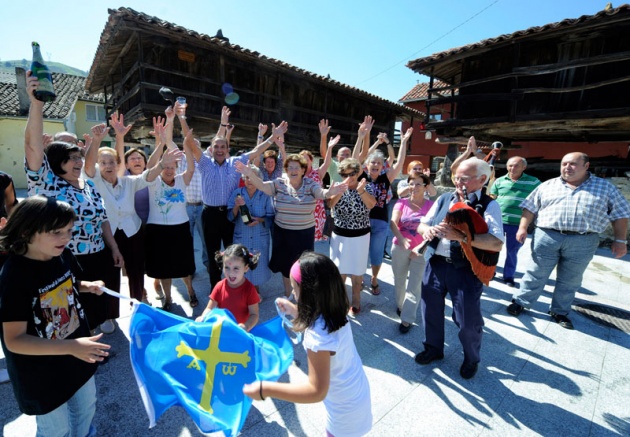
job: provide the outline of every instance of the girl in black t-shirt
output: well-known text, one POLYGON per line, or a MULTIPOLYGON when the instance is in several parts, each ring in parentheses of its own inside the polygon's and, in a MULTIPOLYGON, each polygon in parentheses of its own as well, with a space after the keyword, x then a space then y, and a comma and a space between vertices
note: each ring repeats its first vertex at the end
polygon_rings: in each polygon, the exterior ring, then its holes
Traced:
POLYGON ((76 281, 74 274, 79 268, 73 255, 66 247, 71 238, 76 218, 75 212, 69 204, 42 196, 34 196, 17 205, 0 233, 0 249, 10 253, 0 273, 0 337, 13 390, 20 409, 23 413, 36 416, 38 435, 51 435, 52 431, 65 435, 87 435, 91 432, 96 400, 96 393, 93 375, 96 370, 96 363, 107 357, 110 346, 99 342, 102 335, 91 336, 84 310, 78 297, 78 291, 101 294, 102 281, 76 281))

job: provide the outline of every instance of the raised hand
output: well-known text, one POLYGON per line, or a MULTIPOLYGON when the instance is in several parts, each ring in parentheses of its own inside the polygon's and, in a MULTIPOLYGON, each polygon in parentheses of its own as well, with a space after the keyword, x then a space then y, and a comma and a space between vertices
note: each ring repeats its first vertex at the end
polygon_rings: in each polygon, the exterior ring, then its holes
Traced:
POLYGON ((328 136, 329 133, 332 127, 328 125, 330 124, 329 123, 327 119, 321 119, 319 123, 319 129, 321 136, 328 136))
POLYGON ((96 125, 91 128, 93 142, 98 143, 102 142, 103 139, 107 136, 108 132, 108 128, 106 124, 105 123, 101 123, 101 124, 96 125))
POLYGON ((187 105, 186 103, 182 104, 177 99, 174 104, 174 108, 173 109, 175 114, 181 117, 185 116, 187 105))
POLYGON ((242 162, 240 161, 236 161, 235 164, 236 170, 240 173, 246 176, 250 176, 253 174, 253 170, 248 166, 242 162))
POLYGON ((127 126, 124 125, 124 115, 122 114, 119 115, 118 112, 115 112, 111 115, 110 122, 111 127, 114 129, 116 136, 125 136, 132 128, 133 124, 130 124, 127 126))
POLYGON ((385 143, 389 144, 389 139, 388 141, 387 133, 381 132, 377 135, 377 141, 380 143, 385 143))
POLYGON ((258 136, 264 136, 268 129, 268 125, 260 123, 259 122, 258 129, 258 136))
POLYGON ((51 143, 53 142, 53 136, 49 134, 45 133, 43 135, 42 142, 44 147, 46 147, 51 143))
POLYGON ((328 192, 332 198, 333 195, 334 196, 344 193, 348 188, 348 182, 344 182, 339 184, 335 184, 329 188, 328 192))
POLYGON ((169 105, 166 109, 165 112, 166 119, 170 121, 174 120, 176 114, 175 111, 172 106, 169 105))
POLYGON ((161 160, 162 166, 171 165, 176 165, 177 161, 183 157, 184 153, 184 152, 178 149, 168 149, 162 156, 161 160))
POLYGON ((221 124, 224 125, 229 124, 229 118, 231 114, 231 112, 230 110, 227 106, 223 106, 221 113, 221 124))
POLYGON ((357 189, 355 190, 359 191, 364 190, 367 184, 367 179, 363 178, 365 179, 362 179, 358 182, 357 189))
POLYGON ((364 137, 370 132, 374 123, 372 117, 368 115, 364 117, 364 122, 360 123, 358 133, 359 137, 363 138, 364 137))
POLYGON ((468 141, 467 146, 466 152, 471 155, 474 156, 477 150, 477 146, 476 141, 474 136, 471 136, 468 141))
POLYGON ((159 116, 157 117, 153 117, 153 130, 149 132, 149 134, 155 136, 153 137, 159 138, 159 136, 157 133, 160 128, 160 127, 164 127, 166 123, 166 119, 159 116))
POLYGON ((411 127, 409 127, 400 141, 407 142, 411 136, 413 132, 413 128, 411 127))
POLYGON ((340 140, 340 135, 337 135, 337 136, 333 138, 331 137, 328 143, 328 148, 331 148, 338 144, 340 140))
POLYGON ((288 131, 288 123, 285 121, 281 121, 280 125, 276 126, 272 123, 272 133, 275 138, 279 138, 281 137, 283 138, 285 133, 288 131))

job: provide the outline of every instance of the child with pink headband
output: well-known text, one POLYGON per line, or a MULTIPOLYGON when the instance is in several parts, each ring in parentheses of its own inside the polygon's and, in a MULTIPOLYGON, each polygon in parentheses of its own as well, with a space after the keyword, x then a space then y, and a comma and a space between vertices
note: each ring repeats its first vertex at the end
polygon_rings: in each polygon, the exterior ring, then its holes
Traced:
POLYGON ((335 264, 326 256, 313 252, 306 252, 291 266, 290 279, 297 305, 284 298, 277 299, 278 309, 293 318, 293 331, 305 333, 303 345, 307 353, 309 374, 308 381, 301 383, 255 382, 244 386, 243 393, 255 400, 263 400, 269 397, 299 403, 311 403, 323 401, 327 412, 327 436, 361 436, 367 434, 372 426, 370 387, 353 340, 351 328, 347 318, 349 302, 341 276, 335 264))

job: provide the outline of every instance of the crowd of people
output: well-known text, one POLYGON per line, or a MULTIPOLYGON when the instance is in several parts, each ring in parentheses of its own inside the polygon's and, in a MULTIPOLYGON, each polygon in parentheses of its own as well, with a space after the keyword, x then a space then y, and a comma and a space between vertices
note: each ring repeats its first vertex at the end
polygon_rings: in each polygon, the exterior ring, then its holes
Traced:
POLYGON ((230 155, 230 110, 223 107, 219 131, 205 151, 186 122, 186 104, 176 103, 153 121, 156 146, 149 159, 141 148, 124 149, 124 139, 130 128, 122 114, 112 114, 110 126, 115 131, 116 147, 100 147, 109 129, 105 123, 96 126, 80 140, 68 131, 49 136, 43 132, 43 104, 32 95, 39 82, 29 72, 26 83, 31 105, 25 133, 25 165, 29 197, 18 204, 10 177, 0 173, 3 200, 0 204, 0 249, 8 254, 0 275, 0 334, 8 368, 21 411, 35 415, 43 436, 58 421, 83 435, 90 434, 96 396, 93 375, 98 364, 107 360, 109 346, 102 342, 102 335, 115 331, 120 308, 119 299, 102 293, 102 286, 119 292, 123 267, 128 279, 130 297, 148 304, 144 276, 153 277, 155 292, 165 312, 171 308, 172 279, 182 277, 193 309, 200 303, 191 281, 195 272, 194 231, 202 238, 202 261, 210 276, 209 304, 195 320, 202 323, 213 308, 228 308, 241 328, 249 331, 258 323, 261 288, 275 272, 282 274, 284 294, 277 306, 294 319, 294 329, 303 333, 310 374, 306 384, 255 383, 244 386, 244 393, 257 400, 269 396, 296 402, 324 401, 328 412, 327 431, 332 435, 361 435, 370 430, 347 419, 359 413, 371 417, 369 385, 353 342, 347 315, 359 317, 363 288, 377 296, 381 293, 378 277, 386 249, 390 249, 400 333, 409 333, 420 307, 425 347, 414 358, 422 366, 444 357, 445 296, 449 294, 464 356, 459 375, 468 380, 476 374, 481 357, 482 328, 481 295, 493 275, 504 243, 507 249, 502 281, 514 288, 517 254, 536 215, 538 224, 532 239, 532 254, 520 287, 507 311, 516 317, 537 299, 553 267, 559 274, 549 314, 562 327, 573 328, 567 316, 584 272, 597 247, 599 234, 611 221, 615 235, 612 250, 615 257, 625 256, 629 204, 614 186, 588 172, 589 156, 576 152, 563 157, 560 177, 543 183, 525 173, 526 159, 516 156, 507 161, 507 174, 494 180, 493 166, 475 156, 476 144, 472 136, 465 152, 452 166, 454 191, 437 196, 428 171, 418 160, 410 163, 396 202, 391 201, 392 185, 403 169, 411 128, 402 134, 397 157, 385 133, 378 133, 376 143, 369 144, 374 120, 368 115, 358 125, 355 148, 341 147, 333 158, 340 136, 332 137, 327 119, 319 123, 322 165, 316 168, 311 151, 287 154, 284 142, 289 123, 267 126, 260 123, 255 148, 237 156, 230 155), (34 369, 42 365, 60 368, 54 381, 34 369), (329 240, 329 257, 314 253, 315 242, 329 240), (180 148, 172 139, 176 118, 184 138, 180 148), (28 281, 11 280, 37 269, 28 281), (349 297, 344 286, 348 275, 352 286, 349 297), (392 248, 385 248, 389 232, 393 234, 392 248), (362 279, 370 268, 369 287, 362 279), (331 186, 321 186, 327 173, 331 186), (385 145, 387 157, 378 147, 385 145))

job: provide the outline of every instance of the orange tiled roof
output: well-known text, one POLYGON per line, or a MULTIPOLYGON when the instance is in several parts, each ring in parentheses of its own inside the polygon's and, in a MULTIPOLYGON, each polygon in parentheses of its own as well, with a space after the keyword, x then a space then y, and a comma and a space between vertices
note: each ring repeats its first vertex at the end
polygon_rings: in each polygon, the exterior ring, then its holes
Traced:
MULTIPOLYGON (((402 97, 399 101, 401 103, 405 103, 422 100, 426 100, 428 96, 429 84, 428 82, 424 82, 416 85, 402 97)), ((438 80, 434 80, 434 88, 439 88, 444 87, 450 85, 445 82, 438 80)), ((457 96, 458 90, 457 88, 453 90, 457 96)), ((446 94, 446 92, 439 93, 442 95, 446 94)))

